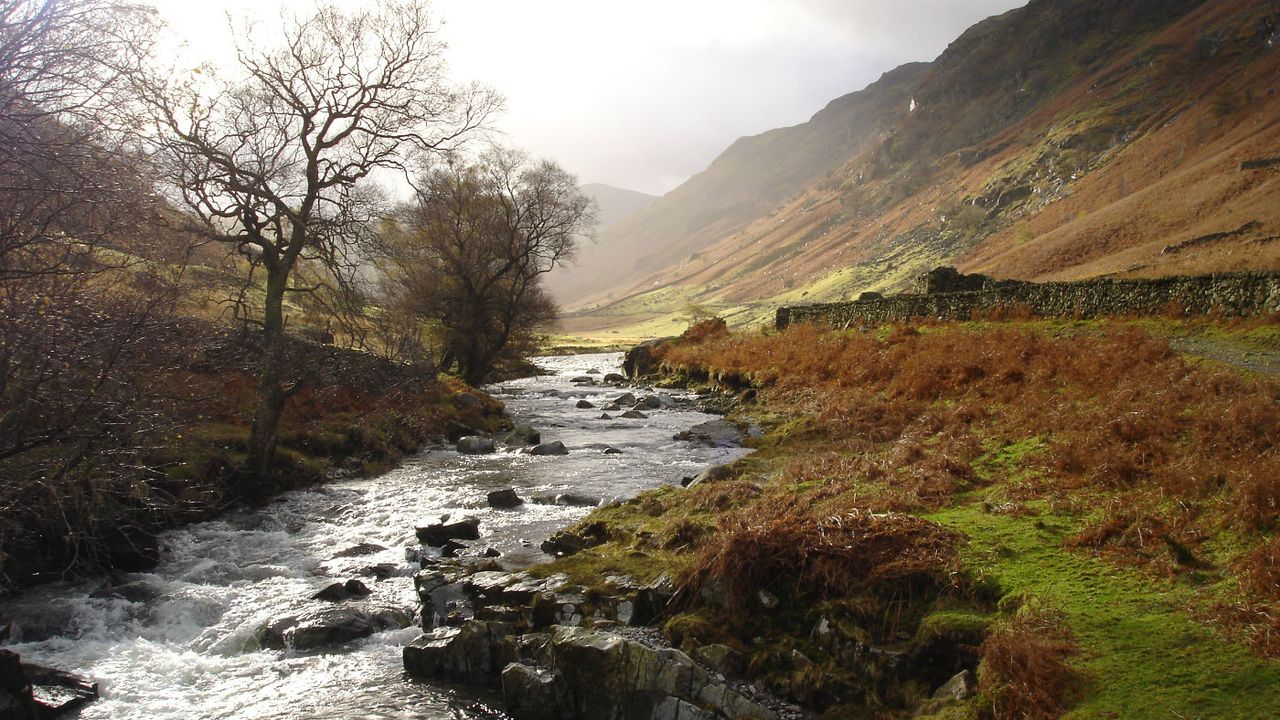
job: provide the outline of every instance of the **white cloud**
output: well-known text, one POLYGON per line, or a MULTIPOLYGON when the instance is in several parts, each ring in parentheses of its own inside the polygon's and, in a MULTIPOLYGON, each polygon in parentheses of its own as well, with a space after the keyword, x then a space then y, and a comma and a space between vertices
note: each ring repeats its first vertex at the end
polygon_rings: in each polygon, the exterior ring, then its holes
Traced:
MULTIPOLYGON (((1022 4, 1022 0, 652 0, 637 2, 581 0, 435 0, 455 77, 487 83, 506 95, 508 110, 498 123, 512 143, 557 160, 589 182, 603 182, 650 192, 663 192, 704 167, 737 137, 803 121, 833 98, 862 87, 901 62, 932 59, 965 28, 984 17, 1022 4)), ((230 60, 226 12, 270 22, 279 16, 280 0, 208 0, 198 4, 183 0, 156 0, 177 34, 190 40, 192 55, 230 60)), ((304 13, 315 5, 314 0, 284 0, 289 11, 304 13)), ((345 0, 340 6, 366 4, 365 0, 345 0)))

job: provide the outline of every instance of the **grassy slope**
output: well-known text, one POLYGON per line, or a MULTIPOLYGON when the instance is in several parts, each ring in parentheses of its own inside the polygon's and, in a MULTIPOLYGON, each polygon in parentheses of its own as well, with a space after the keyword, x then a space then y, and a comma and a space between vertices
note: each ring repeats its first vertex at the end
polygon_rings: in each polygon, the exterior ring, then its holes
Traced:
MULTIPOLYGON (((1222 609, 1280 603, 1280 586, 1267 598, 1242 592, 1243 558, 1275 537, 1276 510, 1245 511, 1253 482, 1273 490, 1280 442, 1280 389, 1268 379, 1242 380, 1213 360, 1182 361, 1149 335, 1208 338, 1244 352, 1265 352, 1278 333, 1275 322, 1220 325, 1204 321, 1138 321, 987 323, 924 327, 918 336, 887 329, 871 336, 799 330, 788 336, 743 338, 681 348, 666 358, 686 381, 759 388, 761 402, 750 413, 770 430, 756 454, 737 464, 735 478, 684 490, 667 488, 595 514, 583 522, 604 522, 613 541, 546 567, 589 581, 616 572, 648 579, 664 572, 690 580, 735 531, 732 518, 767 518, 782 501, 805 507, 811 522, 854 509, 914 513, 964 534, 959 554, 966 583, 998 586, 999 606, 944 593, 915 607, 917 640, 930 628, 998 627, 1009 616, 1005 605, 1028 595, 1063 611, 1078 648, 1068 663, 1084 677, 1067 718, 1255 718, 1280 716, 1280 660, 1262 658, 1266 628, 1233 621, 1222 609), (1144 429, 1124 422, 1133 416, 1151 424, 1144 429), (1091 434, 1086 426, 1109 426, 1112 430, 1091 434), (1072 375, 1071 365, 1092 364, 1072 375)), ((704 603, 687 603, 666 630, 677 643, 728 642, 762 663, 764 681, 793 696, 822 697, 798 672, 768 664, 776 648, 800 648, 831 676, 857 670, 812 645, 809 628, 846 599, 798 591, 785 579, 772 587, 786 598, 786 614, 750 611, 739 623, 704 603)), ((873 716, 856 702, 828 710, 831 718, 873 716)), ((967 717, 983 706, 981 698, 965 707, 941 709, 945 717, 967 717)))
MULTIPOLYGON (((1106 275, 1146 276, 1280 267, 1280 206, 1273 202, 1280 176, 1273 170, 1240 172, 1241 160, 1280 155, 1280 96, 1275 81, 1280 55, 1256 31, 1276 18, 1263 2, 1233 0, 1208 3, 1166 27, 1130 29, 1117 21, 1090 28, 1077 41, 1045 45, 1050 56, 1020 59, 1003 44, 993 49, 979 36, 938 59, 934 74, 980 75, 986 58, 1053 79, 1037 98, 1034 111, 991 120, 987 131, 960 144, 958 118, 973 115, 950 105, 936 106, 937 113, 896 114, 834 173, 760 215, 753 223, 722 233, 692 258, 652 274, 604 304, 573 309, 566 326, 572 332, 620 330, 624 334, 660 333, 670 327, 661 321, 693 302, 713 307, 739 327, 765 323, 776 305, 853 299, 862 291, 901 291, 913 275, 939 264, 955 264, 965 270, 1026 279, 1070 279, 1106 275), (1253 220, 1259 224, 1238 235, 1162 253, 1165 248, 1209 234, 1238 229, 1253 220), (933 135, 950 143, 948 152, 930 156, 933 135), (1098 58, 1088 49, 1105 40, 1110 50, 1098 58), (984 207, 971 218, 957 211, 977 203, 984 207), (1019 191, 1031 195, 1008 203, 999 198, 1019 191)), ((973 85, 958 101, 998 107, 1019 100, 997 82, 973 85)))

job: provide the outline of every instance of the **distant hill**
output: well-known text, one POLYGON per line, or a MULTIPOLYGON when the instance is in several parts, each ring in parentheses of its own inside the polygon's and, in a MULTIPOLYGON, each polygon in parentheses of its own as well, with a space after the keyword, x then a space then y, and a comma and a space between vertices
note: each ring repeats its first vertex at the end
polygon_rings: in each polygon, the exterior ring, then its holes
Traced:
POLYGON ((545 282, 548 290, 560 301, 570 300, 581 296, 593 287, 589 280, 602 268, 606 268, 617 262, 619 257, 628 256, 628 249, 610 241, 607 230, 660 199, 656 196, 603 184, 580 185, 582 192, 595 201, 597 209, 597 240, 581 245, 572 264, 566 267, 556 269, 547 275, 545 282))
POLYGON ((1242 162, 1280 157, 1280 4, 1267 0, 1036 0, 1026 6, 979 23, 955 40, 935 62, 898 67, 864 90, 833 101, 807 123, 736 141, 704 171, 648 207, 602 233, 602 242, 635 249, 635 258, 583 279, 576 297, 567 297, 566 329, 627 328, 626 334, 647 335, 679 330, 670 319, 692 303, 718 311, 740 324, 765 320, 777 305, 843 299, 867 290, 902 291, 913 275, 940 263, 1022 279, 1067 279, 1106 275, 1138 276, 1280 267, 1280 163, 1242 170, 1242 162))

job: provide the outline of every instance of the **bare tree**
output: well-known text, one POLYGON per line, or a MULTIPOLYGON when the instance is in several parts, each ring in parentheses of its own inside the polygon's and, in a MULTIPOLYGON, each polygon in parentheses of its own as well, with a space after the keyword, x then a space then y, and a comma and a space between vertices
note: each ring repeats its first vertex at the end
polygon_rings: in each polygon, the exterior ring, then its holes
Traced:
POLYGON ((579 189, 575 177, 550 161, 531 162, 523 152, 495 148, 471 164, 449 163, 424 172, 415 201, 401 211, 401 228, 386 237, 390 261, 388 279, 402 305, 420 317, 433 318, 443 328, 444 366, 456 361, 461 376, 473 385, 484 381, 496 362, 523 335, 555 318, 555 306, 539 286, 543 275, 572 256, 577 240, 594 228, 595 206, 579 189))
POLYGON ((151 113, 153 140, 167 163, 175 197, 198 218, 200 233, 225 244, 248 261, 251 282, 255 271, 263 272, 265 298, 261 319, 263 347, 257 404, 250 437, 249 476, 260 481, 268 479, 282 407, 300 380, 300 368, 287 368, 283 347, 285 295, 315 289, 290 284, 300 263, 314 263, 338 279, 352 276, 356 262, 351 249, 373 224, 379 205, 370 183, 378 172, 403 170, 414 156, 448 150, 485 123, 500 101, 490 92, 479 87, 455 88, 448 83, 436 28, 423 0, 391 1, 348 15, 329 5, 308 18, 284 20, 282 34, 274 44, 249 34, 238 49, 239 75, 224 80, 205 72, 185 78, 155 77, 136 88, 151 113))

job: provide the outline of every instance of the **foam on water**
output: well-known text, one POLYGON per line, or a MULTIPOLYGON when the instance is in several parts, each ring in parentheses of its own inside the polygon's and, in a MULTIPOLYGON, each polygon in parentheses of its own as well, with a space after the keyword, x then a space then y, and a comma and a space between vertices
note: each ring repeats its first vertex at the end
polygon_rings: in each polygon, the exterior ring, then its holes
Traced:
POLYGON ((646 412, 648 420, 598 420, 601 410, 574 407, 583 397, 600 407, 623 390, 574 386, 569 379, 592 370, 617 372, 619 354, 541 358, 538 364, 555 375, 518 380, 491 389, 518 422, 541 429, 544 442, 560 440, 571 450, 568 456, 539 457, 512 452, 466 457, 446 448, 431 448, 381 477, 339 482, 287 495, 264 509, 174 531, 163 537, 164 559, 153 572, 122 578, 149 587, 156 597, 141 603, 116 597, 91 597, 104 583, 53 584, 23 594, 1 609, 0 618, 17 620, 20 641, 9 647, 27 659, 91 675, 102 684, 103 699, 85 708, 80 718, 414 718, 468 718, 463 706, 481 698, 403 678, 400 648, 419 634, 416 628, 383 632, 332 651, 310 653, 264 650, 258 646, 258 632, 268 621, 324 604, 309 597, 330 582, 356 576, 373 565, 391 566, 394 576, 380 582, 362 576, 381 604, 416 610, 411 576, 418 566, 407 559, 406 549, 418 550, 414 526, 437 521, 444 515, 480 517, 483 537, 473 547, 499 549, 506 564, 518 565, 543 558, 536 546, 552 532, 584 516, 588 509, 528 503, 515 510, 490 510, 484 498, 490 490, 513 486, 522 497, 571 493, 609 500, 629 496, 741 455, 743 450, 694 447, 671 436, 710 417, 674 408, 646 412), (341 551, 362 543, 379 544, 387 549, 358 557, 334 557, 341 551), (605 445, 624 451, 605 456, 605 445))

